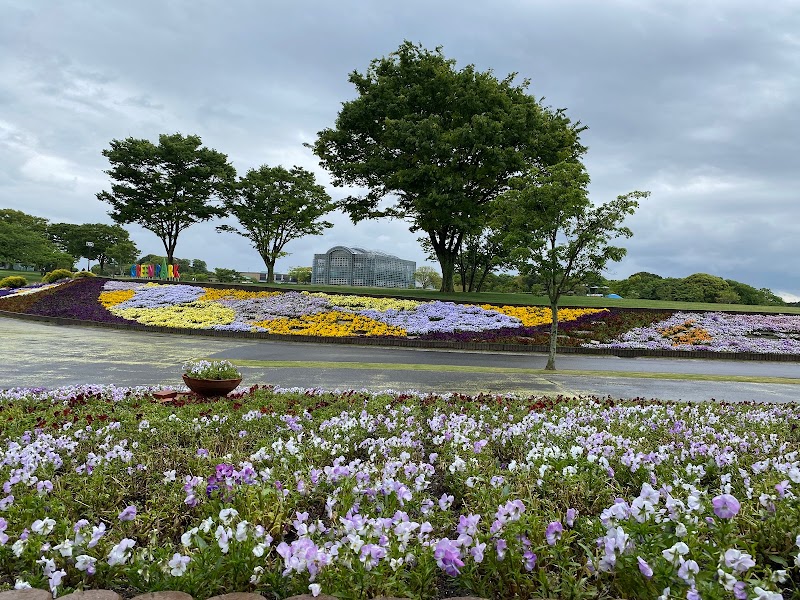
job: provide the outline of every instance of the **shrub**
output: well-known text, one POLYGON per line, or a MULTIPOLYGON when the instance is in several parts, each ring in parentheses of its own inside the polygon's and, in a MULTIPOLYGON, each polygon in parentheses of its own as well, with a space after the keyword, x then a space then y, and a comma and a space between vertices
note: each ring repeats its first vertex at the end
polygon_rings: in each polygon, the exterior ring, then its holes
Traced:
POLYGON ((66 269, 56 269, 56 270, 46 273, 42 279, 43 282, 48 283, 52 283, 59 280, 68 278, 72 278, 73 274, 70 270, 66 269))
POLYGON ((11 275, 13 276, 8 276, 0 280, 0 288, 10 288, 14 289, 18 288, 23 287, 28 283, 26 277, 15 275, 11 275))
POLYGON ((80 271, 73 274, 72 277, 76 278, 89 277, 93 277, 97 276, 92 272, 88 271, 80 271))

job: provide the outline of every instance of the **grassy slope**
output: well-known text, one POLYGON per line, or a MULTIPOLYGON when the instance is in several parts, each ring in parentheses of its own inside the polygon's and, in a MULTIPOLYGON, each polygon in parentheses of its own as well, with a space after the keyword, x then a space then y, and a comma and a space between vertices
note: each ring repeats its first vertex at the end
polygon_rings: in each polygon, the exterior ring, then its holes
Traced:
POLYGON ((41 281, 42 275, 37 271, 24 271, 10 270, 0 269, 0 280, 8 276, 22 276, 26 278, 29 283, 33 283, 41 281))
MULTIPOLYGON (((255 285, 251 287, 269 287, 283 291, 296 290, 321 291, 332 293, 347 293, 414 298, 424 300, 442 300, 473 303, 533 305, 548 306, 549 302, 546 297, 524 294, 484 292, 480 293, 442 293, 431 290, 398 289, 388 288, 369 288, 359 287, 289 284, 273 286, 255 285)), ((601 297, 563 296, 559 305, 565 307, 607 307, 657 309, 697 311, 728 311, 762 313, 800 314, 800 307, 776 306, 763 306, 665 301, 637 299, 612 299, 601 297)))

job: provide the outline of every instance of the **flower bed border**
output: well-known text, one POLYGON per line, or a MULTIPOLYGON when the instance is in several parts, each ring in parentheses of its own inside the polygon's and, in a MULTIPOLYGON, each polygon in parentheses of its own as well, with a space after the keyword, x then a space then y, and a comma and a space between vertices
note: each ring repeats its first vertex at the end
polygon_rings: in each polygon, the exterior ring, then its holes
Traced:
MULTIPOLYGON (((304 335, 275 334, 263 332, 247 332, 153 326, 136 323, 106 323, 59 317, 26 314, 0 310, 0 316, 22 320, 45 322, 61 325, 84 326, 173 334, 249 339, 257 339, 292 342, 394 347, 525 353, 548 353, 548 347, 544 345, 529 345, 506 343, 462 342, 438 340, 425 340, 401 338, 353 337, 324 337, 304 335)), ((649 357, 759 361, 800 362, 800 356, 774 353, 716 352, 708 351, 662 350, 627 348, 602 348, 562 346, 557 348, 557 354, 574 354, 628 357, 649 357)))
MULTIPOLYGON (((525 353, 549 353, 548 345, 535 345, 488 342, 463 342, 447 340, 430 340, 384 337, 364 337, 358 336, 328 337, 252 332, 153 326, 133 322, 125 323, 114 323, 22 313, 0 310, 0 316, 24 320, 46 322, 59 325, 90 326, 123 330, 146 331, 159 333, 247 339, 258 339, 306 343, 337 344, 350 345, 459 350, 472 351, 525 353)), ((559 346, 556 353, 626 357, 645 357, 784 362, 800 362, 800 354, 757 353, 745 352, 716 352, 704 350, 682 350, 569 346, 559 346)), ((211 282, 164 281, 132 278, 132 282, 188 285, 192 286, 252 291, 253 286, 211 282)), ((421 300, 417 298, 400 294, 390 296, 399 299, 421 300)), ((358 295, 376 298, 384 298, 389 296, 365 293, 358 295)), ((285 292, 285 288, 271 287, 265 290, 285 292)), ((97 277, 104 280, 113 281, 119 280, 111 277, 97 277)), ((754 314, 749 312, 737 312, 725 311, 731 314, 754 314)), ((508 306, 528 306, 509 302, 508 306)), ((632 311, 649 309, 625 308, 632 311)))

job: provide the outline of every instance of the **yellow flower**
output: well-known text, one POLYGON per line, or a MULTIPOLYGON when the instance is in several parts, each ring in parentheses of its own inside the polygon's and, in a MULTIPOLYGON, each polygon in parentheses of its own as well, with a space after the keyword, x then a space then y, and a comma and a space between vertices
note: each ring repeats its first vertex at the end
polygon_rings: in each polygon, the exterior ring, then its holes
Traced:
POLYGON ((391 309, 398 310, 414 310, 421 302, 412 300, 405 300, 388 297, 383 297, 377 298, 362 296, 354 296, 319 293, 311 293, 310 295, 327 298, 330 304, 337 307, 349 309, 355 311, 367 309, 377 310, 383 312, 391 309))
MULTIPOLYGON (((484 304, 480 307, 486 310, 493 310, 520 320, 523 326, 531 327, 549 323, 552 321, 552 312, 549 307, 497 306, 488 304, 484 304)), ((562 322, 575 320, 583 316, 605 312, 609 309, 578 308, 563 308, 558 310, 558 320, 562 322)))
POLYGON ((227 325, 235 320, 235 312, 231 309, 212 302, 197 302, 154 308, 135 308, 121 309, 109 308, 112 313, 123 318, 136 321, 145 325, 182 328, 203 329, 209 328, 215 325, 227 325))
POLYGON ((204 288, 205 293, 197 299, 201 301, 236 300, 244 300, 258 298, 266 298, 279 295, 283 292, 275 291, 251 291, 231 289, 204 288))
POLYGON ((271 333, 294 335, 305 335, 325 337, 362 336, 395 336, 406 337, 406 331, 402 328, 389 325, 364 316, 337 311, 303 316, 295 318, 283 318, 257 322, 253 324, 264 328, 271 333))
POLYGON ((107 309, 127 301, 131 299, 135 294, 135 290, 131 289, 130 290, 108 291, 101 292, 99 298, 100 303, 107 309))

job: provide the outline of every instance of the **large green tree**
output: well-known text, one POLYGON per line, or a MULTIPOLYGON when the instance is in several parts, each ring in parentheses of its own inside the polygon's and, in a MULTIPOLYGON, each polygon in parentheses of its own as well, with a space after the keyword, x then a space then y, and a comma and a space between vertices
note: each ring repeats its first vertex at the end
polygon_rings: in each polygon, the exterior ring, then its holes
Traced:
POLYGON ((161 134, 157 145, 145 139, 127 138, 123 140, 113 140, 103 154, 110 161, 111 169, 106 172, 112 180, 111 190, 98 193, 97 198, 112 205, 109 215, 118 224, 135 223, 155 233, 163 243, 168 262, 172 264, 179 234, 193 224, 226 215, 224 208, 214 202, 228 198, 234 190, 236 172, 225 154, 202 146, 201 137, 194 135, 184 136, 178 133, 171 135, 161 134))
POLYGON ((359 93, 357 99, 343 103, 334 127, 321 131, 312 149, 332 175, 335 186, 353 185, 368 189, 365 194, 348 196, 338 203, 355 223, 367 218, 392 217, 409 220, 412 231, 424 231, 442 268, 442 291, 453 291, 453 272, 464 235, 480 231, 485 207, 506 189, 510 176, 521 173, 526 164, 552 164, 585 150, 576 142, 581 126, 571 123, 562 111, 547 110, 525 91, 529 82, 514 83, 515 74, 499 79, 490 71, 480 72, 471 64, 458 71, 453 60, 447 59, 439 48, 432 52, 406 41, 394 53, 372 61, 366 73, 352 72, 349 79, 359 93), (384 201, 388 196, 394 201, 390 207, 384 201))
POLYGON ((514 216, 509 233, 518 243, 517 260, 521 267, 537 274, 544 287, 552 312, 549 352, 546 369, 555 371, 555 358, 558 330, 558 308, 560 297, 578 284, 588 275, 602 272, 608 262, 621 260, 626 253, 626 248, 610 245, 613 239, 632 236, 631 230, 622 225, 623 220, 638 208, 638 200, 648 196, 649 192, 631 192, 603 205, 594 206, 588 198, 589 177, 580 161, 568 160, 546 168, 533 167, 525 176, 518 179, 514 188, 502 200, 507 203, 507 213, 514 216))
POLYGON ((25 229, 42 234, 46 234, 49 222, 47 219, 28 214, 14 209, 0 209, 0 222, 17 225, 25 229))
POLYGON ((265 165, 250 171, 238 182, 236 195, 225 200, 226 210, 239 221, 241 228, 226 225, 218 226, 217 230, 235 233, 249 239, 267 267, 267 283, 274 283, 274 272, 277 259, 287 255, 283 248, 291 241, 309 235, 319 235, 327 228, 332 227, 332 223, 320 219, 335 208, 323 186, 316 184, 313 173, 296 166, 289 170, 282 167, 270 167, 265 165))
POLYGON ((73 257, 61 251, 51 240, 47 234, 48 220, 43 218, 27 214, 21 211, 10 209, 0 209, 0 263, 7 263, 12 269, 15 263, 28 267, 38 268, 42 272, 56 268, 72 268, 74 261, 73 257))
POLYGON ((110 225, 101 223, 87 224, 56 223, 48 226, 48 233, 60 249, 73 256, 76 260, 80 257, 98 261, 101 275, 104 271, 106 264, 117 256, 121 257, 127 262, 132 262, 138 254, 138 250, 130 238, 128 231, 119 225, 110 225))

